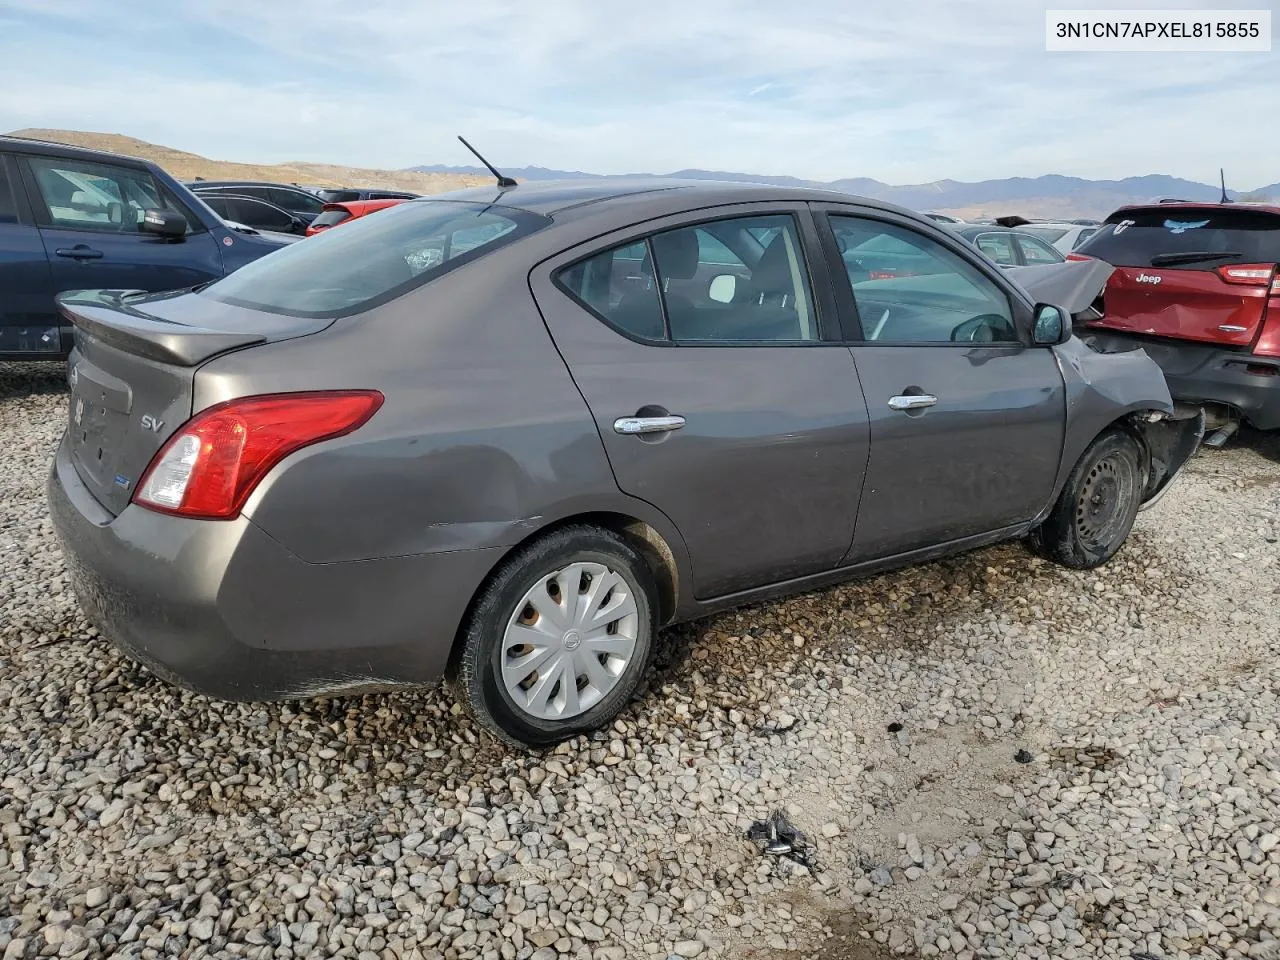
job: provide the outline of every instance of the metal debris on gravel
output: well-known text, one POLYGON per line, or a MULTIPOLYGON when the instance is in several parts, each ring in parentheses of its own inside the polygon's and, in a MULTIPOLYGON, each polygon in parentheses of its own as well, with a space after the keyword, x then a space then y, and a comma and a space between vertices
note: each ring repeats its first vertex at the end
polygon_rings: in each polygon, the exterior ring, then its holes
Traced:
POLYGON ((1015 543, 671 630, 640 699, 611 728, 538 757, 510 753, 479 737, 454 703, 439 691, 285 704, 225 704, 175 690, 120 656, 78 613, 44 508, 43 481, 64 420, 63 365, 0 364, 0 555, 0 958, 183 957, 524 960, 696 957, 951 958, 1256 958, 1280 956, 1280 438, 1246 433, 1222 451, 1199 456, 1163 502, 1140 516, 1131 541, 1106 569, 1080 573, 1041 563, 1015 543), (823 847, 815 869, 763 856, 743 836, 756 816, 776 809, 823 847))

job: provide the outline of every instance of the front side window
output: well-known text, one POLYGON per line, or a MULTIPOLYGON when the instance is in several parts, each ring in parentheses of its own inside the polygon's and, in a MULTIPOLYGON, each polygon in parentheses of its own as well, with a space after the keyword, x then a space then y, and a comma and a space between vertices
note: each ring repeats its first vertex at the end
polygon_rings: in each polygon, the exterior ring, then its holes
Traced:
POLYGON ((793 218, 787 214, 719 220, 665 231, 596 254, 561 271, 556 279, 566 291, 622 332, 643 340, 669 340, 678 343, 719 343, 800 342, 817 340, 819 335, 802 247, 793 218))
POLYGON ((977 268, 935 240, 910 228, 856 216, 832 215, 829 221, 843 256, 865 341, 891 343, 1018 342, 1010 301, 1004 292, 977 268))
POLYGON ((292 226, 292 219, 287 212, 274 205, 249 198, 245 198, 234 202, 239 206, 240 214, 232 218, 259 228, 269 230, 286 231, 292 226))
POLYGON ((524 210, 448 200, 395 205, 376 216, 356 219, 341 230, 326 230, 301 243, 292 244, 250 263, 200 291, 201 296, 253 309, 296 316, 329 318, 359 313, 399 296, 454 267, 473 261, 499 246, 512 242, 548 224, 548 219, 524 210), (475 241, 481 231, 485 239, 475 241))
POLYGON ((29 162, 52 226, 122 233, 139 233, 144 211, 149 208, 160 208, 187 215, 168 198, 148 171, 89 162, 39 157, 31 157, 29 162))
POLYGON ((318 214, 323 206, 323 202, 319 198, 304 191, 281 188, 268 188, 267 200, 276 206, 293 213, 318 214))

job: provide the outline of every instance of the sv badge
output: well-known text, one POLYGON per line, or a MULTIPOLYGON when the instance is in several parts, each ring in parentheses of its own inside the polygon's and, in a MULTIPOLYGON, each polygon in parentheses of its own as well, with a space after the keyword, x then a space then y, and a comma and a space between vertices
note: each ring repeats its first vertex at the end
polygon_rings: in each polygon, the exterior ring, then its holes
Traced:
POLYGON ((158 433, 164 425, 163 421, 151 415, 143 415, 141 418, 141 423, 144 428, 150 430, 151 432, 158 433))

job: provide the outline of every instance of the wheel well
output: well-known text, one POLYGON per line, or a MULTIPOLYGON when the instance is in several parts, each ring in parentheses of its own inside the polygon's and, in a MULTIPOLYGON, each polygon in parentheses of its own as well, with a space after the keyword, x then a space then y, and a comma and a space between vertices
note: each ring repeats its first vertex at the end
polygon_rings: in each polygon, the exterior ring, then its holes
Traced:
POLYGON ((675 615, 679 593, 679 574, 674 555, 668 543, 657 530, 645 522, 624 514, 604 511, 597 511, 569 516, 542 527, 506 549, 501 558, 495 561, 473 597, 455 635, 451 649, 448 673, 452 674, 461 648, 460 640, 471 612, 471 608, 502 562, 517 550, 558 530, 571 526, 588 525, 610 530, 625 538, 645 559, 654 578, 658 593, 658 620, 660 626, 668 623, 675 615))

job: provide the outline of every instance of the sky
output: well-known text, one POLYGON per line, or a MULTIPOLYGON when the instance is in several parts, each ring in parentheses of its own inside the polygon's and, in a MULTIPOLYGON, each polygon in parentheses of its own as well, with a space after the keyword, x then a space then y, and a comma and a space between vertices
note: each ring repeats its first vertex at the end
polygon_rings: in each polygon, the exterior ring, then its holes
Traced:
MULTIPOLYGON (((0 132, 35 126, 119 133, 218 159, 265 163, 299 160, 387 168, 429 163, 472 164, 455 135, 462 133, 499 167, 531 165, 599 173, 667 172, 690 167, 824 180, 864 176, 896 184, 1062 174, 1106 180, 1158 172, 1212 183, 1223 165, 1233 189, 1280 182, 1280 129, 1274 105, 1280 73, 1280 42, 1271 53, 1046 53, 1045 9, 1067 7, 1065 0, 652 0, 626 4, 613 0, 215 0, 0 0, 0 132)), ((1276 0, 1127 2, 1110 7, 1229 9, 1271 6, 1276 0)), ((1107 8, 1105 0, 1085 0, 1079 7, 1107 8)))

